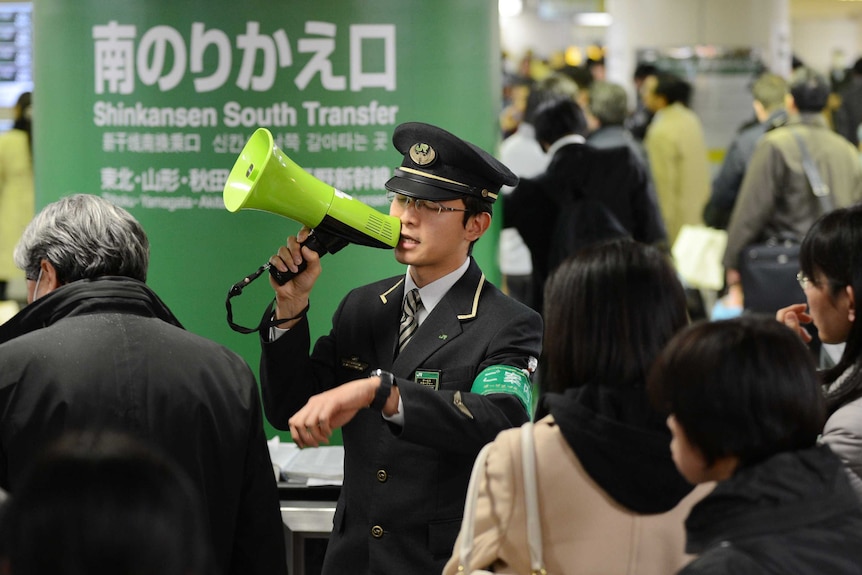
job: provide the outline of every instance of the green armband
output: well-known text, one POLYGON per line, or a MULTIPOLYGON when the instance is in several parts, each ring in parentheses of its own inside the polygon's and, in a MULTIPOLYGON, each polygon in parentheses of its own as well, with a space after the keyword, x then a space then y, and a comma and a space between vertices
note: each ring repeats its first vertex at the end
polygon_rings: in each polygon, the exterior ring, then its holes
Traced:
POLYGON ((470 392, 482 395, 501 393, 514 395, 524 406, 528 414, 532 414, 532 383, 526 370, 504 365, 494 365, 483 370, 475 379, 470 392))

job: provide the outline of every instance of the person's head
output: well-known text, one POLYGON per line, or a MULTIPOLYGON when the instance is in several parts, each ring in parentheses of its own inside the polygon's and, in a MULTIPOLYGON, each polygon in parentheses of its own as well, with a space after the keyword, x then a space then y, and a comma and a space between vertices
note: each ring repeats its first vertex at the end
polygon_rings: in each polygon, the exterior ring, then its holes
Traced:
POLYGON ((753 106, 759 122, 763 122, 771 114, 784 106, 787 92, 787 83, 781 76, 771 73, 764 73, 758 77, 752 86, 753 106))
MULTIPOLYGON (((820 217, 807 232, 800 248, 800 278, 808 304, 808 311, 822 341, 826 343, 846 343, 842 357, 836 366, 826 372, 826 381, 831 381, 852 365, 862 362, 862 324, 855 322, 855 293, 862 293, 862 206, 856 206, 836 209, 820 217)), ((848 385, 845 393, 857 394, 860 390, 848 385)))
POLYGON ((857 76, 862 76, 862 58, 858 58, 855 62, 852 68, 853 74, 857 76))
POLYGON ((660 72, 655 75, 646 78, 642 86, 642 95, 644 104, 650 111, 655 112, 678 102, 689 107, 692 91, 691 84, 675 74, 664 72, 660 72))
POLYGON ((585 66, 566 66, 560 71, 568 76, 576 83, 578 90, 575 100, 583 110, 589 102, 589 92, 594 79, 592 72, 585 66))
POLYGON ((606 77, 605 61, 603 57, 598 59, 588 59, 586 63, 586 68, 589 70, 594 81, 604 81, 606 77))
POLYGON ((403 156, 403 161, 385 185, 391 197, 390 214, 401 220, 401 237, 394 251, 397 261, 411 266, 411 275, 420 287, 456 269, 470 253, 473 245, 490 226, 493 206, 503 185, 514 186, 519 180, 508 168, 482 149, 438 127, 418 122, 410 122, 397 126, 393 135, 393 145, 403 156))
POLYGON ((781 323, 769 317, 747 316, 736 319, 693 324, 676 335, 660 354, 651 371, 648 382, 648 389, 655 406, 669 414, 668 423, 674 437, 671 448, 675 463, 684 477, 692 483, 727 479, 739 468, 756 464, 778 453, 808 448, 815 445, 824 423, 824 403, 813 358, 799 336, 781 323))
POLYGON ((619 239, 587 247, 565 261, 552 273, 545 286, 544 306, 545 330, 543 360, 547 371, 542 380, 548 382, 549 391, 562 391, 570 387, 585 385, 630 385, 644 382, 650 365, 665 343, 688 322, 685 293, 672 264, 658 249, 628 239, 619 239))
POLYGON ((15 106, 14 113, 14 118, 13 129, 21 130, 27 133, 32 156, 32 93, 28 91, 20 94, 15 106))
POLYGON ((198 493, 182 470, 160 452, 122 434, 106 433, 77 433, 64 436, 41 452, 33 461, 26 475, 12 494, 3 511, 0 533, 0 556, 5 572, 11 575, 45 573, 76 575, 202 575, 212 568, 211 548, 198 493))
POLYGON ((594 78, 590 70, 587 66, 566 66, 560 71, 570 77, 577 85, 580 90, 588 91, 594 80, 594 78))
POLYGON ((819 113, 823 111, 828 102, 831 90, 830 84, 825 76, 805 66, 801 66, 792 72, 789 82, 789 94, 786 100, 786 105, 789 110, 795 110, 801 113, 819 113))
POLYGON ((570 98, 558 97, 542 103, 536 111, 533 123, 535 130, 535 137, 542 147, 546 150, 562 137, 572 135, 586 135, 587 129, 587 124, 585 116, 580 106, 570 98))
POLYGON ((32 119, 32 93, 28 91, 20 94, 15 105, 14 115, 15 123, 18 124, 19 122, 26 123, 28 129, 32 119))
POLYGON ((504 95, 508 96, 511 103, 519 112, 523 112, 524 108, 526 104, 526 100, 531 88, 532 80, 528 77, 516 75, 508 78, 504 86, 504 95))
POLYGON ((17 266, 23 270, 28 281, 28 301, 32 301, 61 286, 82 279, 93 279, 103 276, 125 276, 144 282, 146 278, 149 258, 149 241, 142 227, 130 213, 98 196, 86 194, 76 194, 61 199, 48 205, 39 212, 24 231, 14 251, 14 259, 17 266))
POLYGON ((535 112, 542 103, 560 97, 567 97, 573 100, 577 98, 579 92, 578 87, 574 80, 569 76, 560 72, 556 72, 543 79, 536 82, 531 89, 527 101, 524 117, 525 122, 532 124, 535 116, 535 112))
POLYGON ((593 115, 602 126, 619 126, 623 124, 628 115, 628 95, 623 87, 614 83, 596 81, 592 86, 590 92, 590 109, 593 115))
POLYGON ((647 77, 656 75, 659 71, 658 69, 654 64, 646 62, 639 62, 636 66, 632 77, 635 87, 638 91, 640 89, 643 82, 647 77))

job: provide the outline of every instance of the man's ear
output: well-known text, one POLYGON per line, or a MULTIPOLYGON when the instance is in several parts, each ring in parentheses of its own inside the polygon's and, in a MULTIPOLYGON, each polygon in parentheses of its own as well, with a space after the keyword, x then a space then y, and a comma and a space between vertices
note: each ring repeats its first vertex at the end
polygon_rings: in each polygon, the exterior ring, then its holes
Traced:
POLYGON ((798 113, 798 108, 796 107, 795 100, 791 93, 785 93, 784 101, 785 107, 788 112, 792 114, 798 113))
POLYGON ((854 291, 852 286, 848 285, 845 288, 848 298, 849 311, 848 312, 848 318, 851 322, 855 321, 855 296, 854 291))
POLYGON ((769 115, 767 111, 761 102, 757 100, 753 100, 752 105, 756 117, 759 122, 763 122, 767 119, 769 115))
POLYGON ((491 214, 487 212, 480 212, 469 217, 465 227, 466 239, 471 242, 480 238, 487 230, 490 226, 491 222, 491 214))
POLYGON ((47 259, 41 259, 40 266, 41 277, 39 281, 39 290, 42 295, 46 294, 56 289, 62 285, 58 279, 56 268, 47 259))

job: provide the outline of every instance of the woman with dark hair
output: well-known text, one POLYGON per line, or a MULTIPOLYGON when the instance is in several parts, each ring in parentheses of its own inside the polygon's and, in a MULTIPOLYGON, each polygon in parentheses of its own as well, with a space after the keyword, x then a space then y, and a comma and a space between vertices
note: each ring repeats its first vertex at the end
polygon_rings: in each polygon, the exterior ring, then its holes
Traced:
POLYGON ((844 344, 843 352, 835 365, 824 370, 822 376, 828 418, 823 429, 822 439, 846 464, 852 485, 862 500, 862 323, 855 321, 855 293, 862 293, 862 205, 831 211, 816 221, 807 233, 800 248, 800 273, 798 278, 808 301, 778 310, 777 319, 797 331, 806 343, 811 340, 811 336, 800 324, 813 323, 820 340, 825 344, 844 344))
MULTIPOLYGON (((665 343, 687 323, 685 294, 672 265, 658 249, 629 240, 616 240, 586 248, 560 265, 547 282, 545 296, 544 380, 548 389, 540 405, 535 426, 536 470, 546 566, 548 573, 612 573, 665 574, 681 568, 690 558, 683 553, 683 518, 705 490, 693 490, 676 471, 668 447, 670 437, 662 416, 650 406, 645 389, 646 372, 665 343)), ((530 573, 523 475, 521 468, 520 429, 503 431, 492 444, 484 468, 477 470, 481 479, 476 510, 475 533, 471 569, 491 566, 498 572, 530 573)), ((458 550, 465 531, 465 523, 444 574, 458 573, 458 550)))
POLYGON ((824 402, 812 356, 798 337, 770 318, 753 316, 724 321, 698 323, 684 330, 668 344, 657 360, 647 383, 654 403, 670 414, 666 421, 673 434, 671 449, 677 468, 690 483, 718 482, 714 490, 694 507, 686 520, 686 551, 699 555, 679 575, 741 575, 771 573, 857 575, 862 561, 862 509, 845 475, 840 459, 826 446, 816 444, 824 417, 824 402))
POLYGON ((4 506, 0 515, 0 572, 9 574, 106 575, 204 575, 215 573, 203 511, 196 491, 183 471, 159 451, 124 434, 87 432, 69 434, 56 441, 35 459, 26 478, 4 506))

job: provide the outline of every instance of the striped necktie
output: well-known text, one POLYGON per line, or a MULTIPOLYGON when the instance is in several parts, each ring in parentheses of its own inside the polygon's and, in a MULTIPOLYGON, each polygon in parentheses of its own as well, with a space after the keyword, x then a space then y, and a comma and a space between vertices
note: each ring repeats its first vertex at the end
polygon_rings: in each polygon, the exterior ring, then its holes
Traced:
POLYGON ((408 292, 403 302, 398 341, 398 353, 400 353, 412 337, 418 328, 418 319, 417 312, 422 305, 418 289, 414 288, 408 292))

